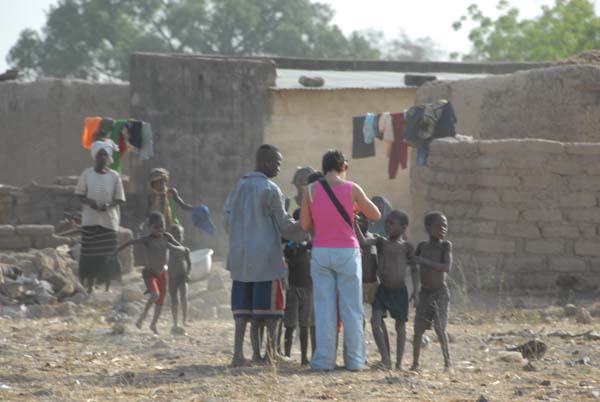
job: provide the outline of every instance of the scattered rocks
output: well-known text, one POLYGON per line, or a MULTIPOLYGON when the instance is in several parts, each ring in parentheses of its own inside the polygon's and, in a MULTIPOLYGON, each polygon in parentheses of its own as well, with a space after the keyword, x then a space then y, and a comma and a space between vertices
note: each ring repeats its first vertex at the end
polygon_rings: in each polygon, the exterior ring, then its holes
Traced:
POLYGON ((68 316, 72 316, 76 313, 77 306, 76 304, 70 301, 65 301, 63 302, 58 304, 55 309, 57 314, 63 317, 68 316))
POLYGON ((46 318, 50 318, 56 316, 56 311, 54 307, 50 305, 31 305, 27 306, 26 315, 27 318, 35 319, 46 318))
POLYGON ((543 357, 547 350, 547 346, 544 342, 537 340, 531 340, 521 345, 511 348, 507 348, 507 351, 513 351, 520 352, 523 358, 531 360, 538 360, 543 357))
POLYGON ((113 324, 111 332, 112 335, 122 335, 126 333, 126 328, 125 324, 118 322, 114 324, 113 324))
POLYGON ((592 364, 591 360, 590 358, 586 356, 574 361, 568 363, 572 367, 579 365, 586 366, 591 366, 592 364))
POLYGON ((551 385, 551 381, 549 380, 544 380, 539 384, 542 386, 549 386, 551 385))
POLYGON ((563 310, 566 317, 571 317, 576 315, 578 310, 576 306, 572 304, 568 304, 566 305, 565 305, 563 310))
POLYGON ((585 334, 586 339, 594 341, 600 340, 600 333, 599 333, 595 331, 590 331, 585 334))
POLYGON ((578 309, 576 317, 576 322, 580 324, 591 324, 592 320, 591 314, 588 311, 588 310, 582 307, 578 309))
POLYGON ((503 351, 499 352, 499 360, 504 362, 515 363, 521 363, 523 362, 523 358, 521 353, 516 351, 503 351))
POLYGON ((476 402, 490 402, 490 400, 487 396, 482 394, 477 400, 476 402))

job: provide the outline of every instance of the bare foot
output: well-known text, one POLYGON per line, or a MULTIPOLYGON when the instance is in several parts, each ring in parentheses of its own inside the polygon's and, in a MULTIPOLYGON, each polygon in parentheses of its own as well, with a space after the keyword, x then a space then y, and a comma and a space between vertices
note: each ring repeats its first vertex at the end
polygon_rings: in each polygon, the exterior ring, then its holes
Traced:
POLYGON ((396 364, 395 367, 396 370, 403 371, 401 364, 396 364))
POLYGON ((304 366, 309 365, 310 363, 310 361, 308 359, 304 358, 303 358, 301 362, 301 365, 304 366))
POLYGON ((390 370, 391 368, 391 363, 383 362, 385 361, 381 361, 371 366, 372 369, 381 370, 390 370))
POLYGON ((234 358, 233 360, 232 358, 231 366, 234 367, 247 367, 251 366, 251 362, 246 359, 242 358, 234 358))
POLYGON ((451 366, 449 365, 445 365, 443 371, 445 373, 450 373, 451 371, 451 366))
POLYGON ((141 330, 142 326, 142 320, 137 320, 135 324, 136 327, 141 330))
POLYGON ((149 327, 154 334, 159 335, 159 333, 157 329, 156 324, 151 324, 150 327, 149 327))
POLYGON ((418 364, 413 364, 409 370, 412 371, 416 372, 420 372, 420 368, 418 364))

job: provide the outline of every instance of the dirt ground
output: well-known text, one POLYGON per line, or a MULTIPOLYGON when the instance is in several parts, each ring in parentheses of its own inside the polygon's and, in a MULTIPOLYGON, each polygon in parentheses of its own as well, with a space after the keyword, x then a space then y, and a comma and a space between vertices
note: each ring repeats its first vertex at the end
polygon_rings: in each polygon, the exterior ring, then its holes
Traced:
MULTIPOLYGON (((544 306, 543 301, 539 307, 527 310, 476 310, 454 309, 449 329, 452 338, 451 351, 454 367, 449 374, 442 373, 442 356, 434 335, 430 334, 431 343, 423 352, 422 372, 366 370, 357 374, 340 369, 330 373, 314 373, 299 364, 298 344, 296 339, 291 362, 281 362, 274 366, 260 366, 238 369, 230 368, 233 328, 233 321, 194 321, 187 329, 187 336, 169 335, 170 315, 165 311, 160 324, 161 336, 155 336, 146 328, 140 331, 130 325, 120 336, 111 334, 112 325, 103 321, 102 311, 86 307, 76 318, 31 320, 0 319, 0 400, 5 401, 335 401, 532 401, 539 400, 578 401, 600 399, 600 340, 594 340, 593 330, 600 332, 598 318, 590 325, 578 325, 573 318, 565 318, 561 308, 544 306), (541 361, 533 361, 534 372, 523 369, 524 362, 504 362, 499 359, 507 344, 518 344, 534 338, 542 339, 548 346, 548 351, 541 361)), ((367 335, 369 363, 379 361, 369 329, 367 335)), ((409 367, 412 356, 412 346, 408 342, 404 366, 409 367)), ((246 355, 250 355, 250 345, 246 344, 246 355)), ((391 331, 393 343, 396 334, 391 331)))

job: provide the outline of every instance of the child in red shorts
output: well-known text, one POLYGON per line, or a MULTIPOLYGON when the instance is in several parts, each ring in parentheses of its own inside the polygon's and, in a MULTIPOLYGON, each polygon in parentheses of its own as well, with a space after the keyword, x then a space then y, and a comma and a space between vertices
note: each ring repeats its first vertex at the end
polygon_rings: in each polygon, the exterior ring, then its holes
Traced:
POLYGON ((167 289, 167 271, 166 266, 169 254, 169 249, 185 252, 185 247, 175 240, 171 234, 165 231, 165 219, 163 214, 159 212, 151 212, 148 218, 148 222, 150 229, 150 234, 140 238, 132 240, 122 245, 118 248, 117 253, 128 246, 136 244, 143 244, 146 254, 146 267, 143 269, 142 274, 147 289, 146 293, 150 295, 143 311, 136 323, 137 328, 141 328, 143 321, 153 303, 155 306, 154 313, 150 328, 155 334, 159 334, 156 325, 162 311, 167 289))

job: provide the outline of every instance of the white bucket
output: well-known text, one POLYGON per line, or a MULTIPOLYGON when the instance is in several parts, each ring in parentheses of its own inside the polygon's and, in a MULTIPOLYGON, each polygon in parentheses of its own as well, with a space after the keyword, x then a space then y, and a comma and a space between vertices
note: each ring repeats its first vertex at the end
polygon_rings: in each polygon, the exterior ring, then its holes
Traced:
POLYGON ((190 257, 192 265, 191 273, 190 275, 193 282, 204 280, 210 272, 212 264, 213 249, 200 249, 191 252, 190 257))

